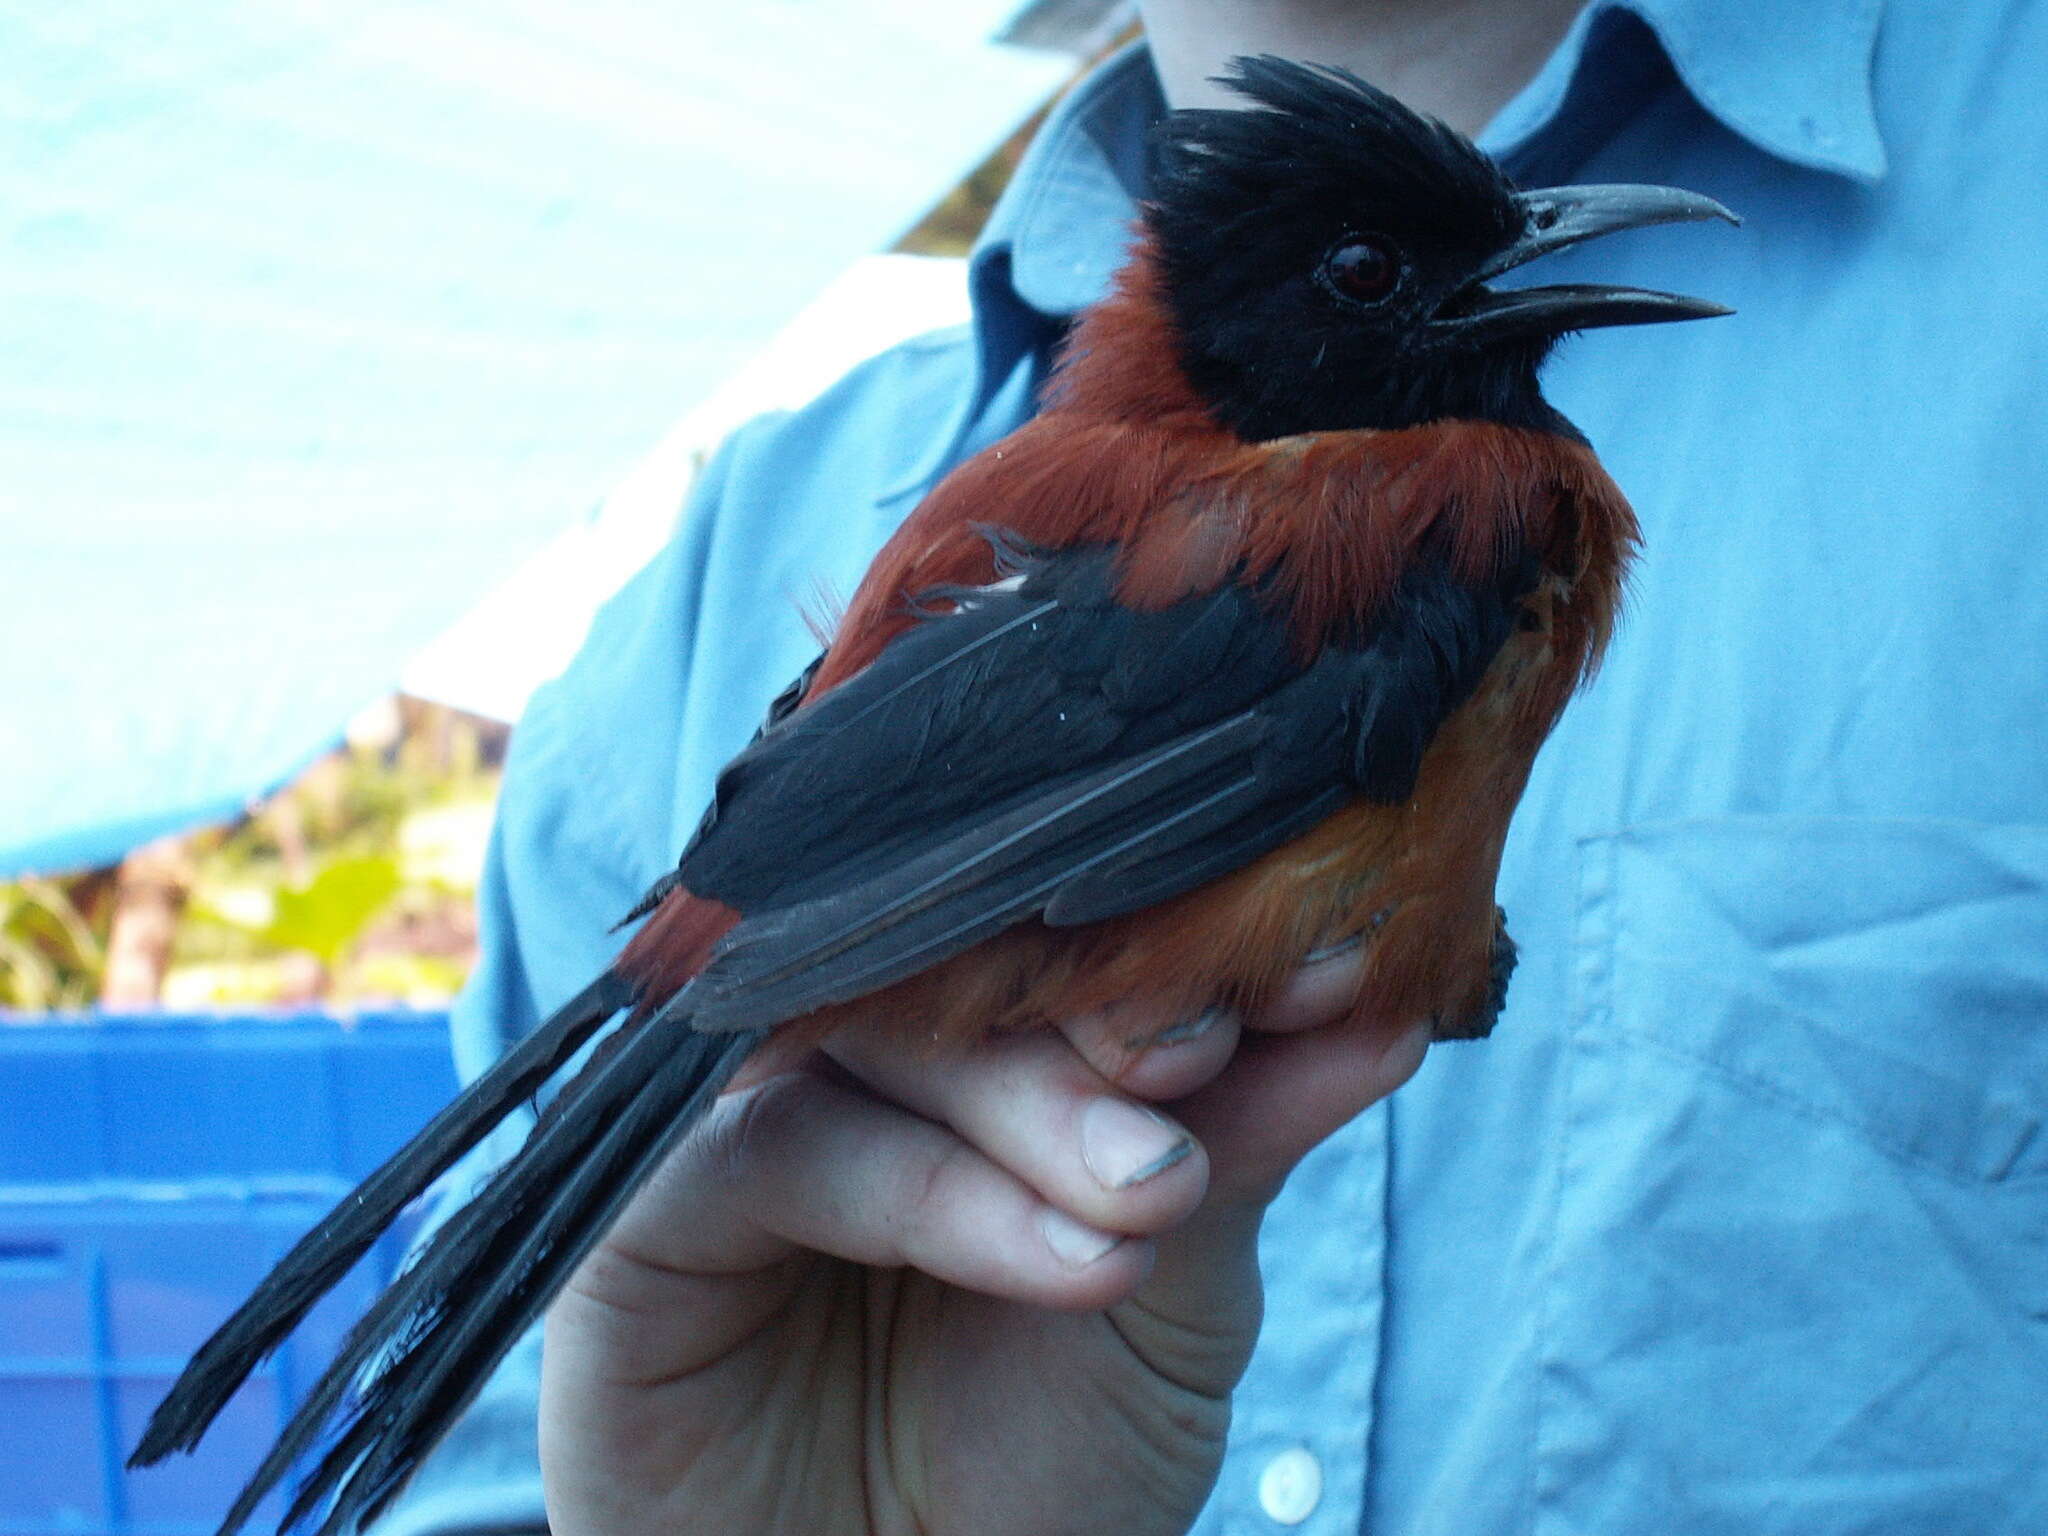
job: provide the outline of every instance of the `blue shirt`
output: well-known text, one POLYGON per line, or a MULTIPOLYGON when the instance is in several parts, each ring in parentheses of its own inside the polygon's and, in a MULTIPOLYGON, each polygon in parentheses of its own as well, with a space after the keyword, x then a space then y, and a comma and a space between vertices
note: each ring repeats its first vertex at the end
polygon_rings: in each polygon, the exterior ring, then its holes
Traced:
MULTIPOLYGON (((1414 1081, 1312 1154, 1273 1209, 1263 1237, 1269 1315, 1201 1533, 1429 1533, 2039 1533, 2048 1529, 2048 498, 2047 7, 1944 6, 1929 0, 1598 0, 1482 140, 1524 184, 1655 180, 1709 193, 1743 212, 1745 227, 1642 231, 1553 259, 1544 278, 1667 285, 1736 305, 1734 320, 1602 334, 1566 345, 1546 376, 1550 397, 1591 436, 1643 517, 1645 549, 1611 659, 1542 754, 1512 834, 1499 890, 1524 956, 1502 1024, 1487 1044, 1438 1046, 1414 1081)), ((974 325, 910 343, 864 366, 807 410, 742 430, 698 484, 673 544, 608 607, 571 671, 537 696, 516 737, 484 899, 484 959, 457 1013, 458 1052, 471 1072, 609 959, 608 923, 669 865, 696 822, 715 772, 814 648, 795 606, 820 580, 842 592, 939 472, 1027 417, 1051 341, 1118 263, 1158 94, 1143 53, 1123 54, 1068 100, 1041 135, 973 259, 974 325)), ((531 1349, 516 1357, 386 1528, 398 1532, 538 1519, 531 1349)))

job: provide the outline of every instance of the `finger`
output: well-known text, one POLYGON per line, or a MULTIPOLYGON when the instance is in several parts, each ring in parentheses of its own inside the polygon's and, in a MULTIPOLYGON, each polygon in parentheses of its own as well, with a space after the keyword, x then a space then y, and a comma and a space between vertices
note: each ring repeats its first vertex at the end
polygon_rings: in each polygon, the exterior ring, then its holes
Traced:
POLYGON ((1265 1199, 1303 1155, 1373 1103, 1396 1090, 1419 1068, 1431 1039, 1428 1023, 1396 1024, 1371 1019, 1346 1022, 1298 1034, 1248 1034, 1226 1071, 1175 1109, 1184 1122, 1209 1147, 1219 1172, 1217 1198, 1265 1199))
POLYGON ((1079 1015, 1061 1022, 1060 1031, 1074 1051, 1103 1078, 1137 1098, 1166 1101, 1182 1097, 1209 1081, 1229 1060, 1238 1040, 1240 1021, 1235 1011, 1221 1007, 1209 1008, 1191 1018, 1176 1019, 1155 1009, 1136 1004, 1079 1015))
POLYGON ((1152 1256, 1147 1242, 1083 1226, 944 1128, 817 1070, 785 1073, 746 1093, 723 1099, 628 1207, 608 1242, 637 1261, 680 1276, 735 1277, 773 1265, 802 1248, 869 1265, 909 1265, 940 1279, 995 1296, 1057 1307, 1096 1307, 1127 1291, 1144 1275, 1152 1256))
POLYGON ((815 1037, 788 1030, 778 1030, 767 1035, 744 1060, 723 1091, 724 1095, 736 1095, 782 1073, 799 1069, 814 1055, 815 1037))
POLYGON ((1185 1129, 1163 1114, 1108 1090, 1104 1080, 1056 1033, 997 1035, 969 1049, 919 1057, 852 1031, 827 1043, 826 1053, 882 1096, 949 1128, 985 1157, 1069 1215, 1104 1231, 1143 1234, 1158 1232, 1185 1218, 1201 1201, 1207 1178, 1206 1156, 1185 1129))
POLYGON ((1415 1070, 1428 1043, 1428 1028, 1363 1028, 1347 1022, 1299 1034, 1248 1034, 1227 1071, 1189 1100, 1175 1106, 1213 1149, 1216 1170, 1209 1197, 1195 1217, 1158 1240, 1157 1260, 1147 1281, 1113 1311, 1121 1336, 1156 1369, 1203 1392, 1224 1392, 1238 1379, 1259 1323, 1258 1235, 1263 1211, 1285 1176, 1309 1149, 1372 1102, 1397 1088, 1415 1070))
POLYGON ((1364 979, 1365 957, 1362 941, 1354 940, 1313 955, 1272 998, 1246 1018, 1246 1029, 1269 1033, 1295 1033, 1334 1025, 1351 1014, 1364 979))
POLYGON ((1354 939, 1312 956, 1271 999, 1245 1016, 1220 1006, 1180 1021, 1138 1004, 1078 1016, 1060 1025, 1077 1052, 1102 1075, 1135 1096, 1158 1100, 1177 1099, 1197 1090, 1222 1070, 1235 1050, 1241 1030, 1292 1034, 1335 1024, 1351 1014, 1365 974, 1363 941, 1354 939))

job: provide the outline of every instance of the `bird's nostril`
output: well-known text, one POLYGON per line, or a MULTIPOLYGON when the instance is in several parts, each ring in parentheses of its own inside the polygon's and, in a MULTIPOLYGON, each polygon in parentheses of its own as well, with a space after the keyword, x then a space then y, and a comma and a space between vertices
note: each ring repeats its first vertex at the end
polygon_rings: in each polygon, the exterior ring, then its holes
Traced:
POLYGON ((1554 227, 1558 223, 1560 216, 1559 211, 1551 206, 1539 209, 1535 214, 1533 221, 1534 227, 1539 231, 1546 231, 1554 227))

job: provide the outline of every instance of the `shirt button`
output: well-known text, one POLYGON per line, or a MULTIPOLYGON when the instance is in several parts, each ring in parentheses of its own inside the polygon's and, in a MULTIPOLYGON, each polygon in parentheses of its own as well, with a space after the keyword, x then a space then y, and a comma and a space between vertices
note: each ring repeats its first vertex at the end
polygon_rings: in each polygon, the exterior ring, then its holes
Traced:
POLYGON ((1258 1497, 1263 1512, 1276 1523, 1291 1526, 1304 1522, 1319 1503, 1322 1490, 1322 1472, 1317 1458, 1306 1448, 1294 1447, 1281 1452, 1267 1463, 1259 1478, 1258 1497))

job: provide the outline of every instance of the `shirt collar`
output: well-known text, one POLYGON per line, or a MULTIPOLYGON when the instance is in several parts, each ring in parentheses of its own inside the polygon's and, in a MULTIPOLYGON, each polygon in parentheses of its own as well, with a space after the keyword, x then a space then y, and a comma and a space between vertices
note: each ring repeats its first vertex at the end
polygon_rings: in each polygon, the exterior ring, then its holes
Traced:
POLYGON ((1651 41, 1688 92, 1725 126, 1764 152, 1788 162, 1874 185, 1884 177, 1888 164, 1873 102, 1872 63, 1884 0, 1813 0, 1798 6, 1763 0, 1591 0, 1542 71, 1502 112, 1480 140, 1485 148, 1511 163, 1571 105, 1571 115, 1614 74, 1627 75, 1651 41))
POLYGON ((1022 368, 1043 357, 1074 314, 1102 296, 1128 251, 1133 220, 1149 174, 1149 127, 1166 109, 1148 51, 1136 42, 1117 52, 1060 100, 1029 147, 976 244, 968 269, 975 349, 973 385, 937 441, 883 496, 884 503, 920 493, 951 465, 1003 424, 984 421, 991 405, 1022 368))
POLYGON ((976 246, 976 267, 1006 262, 1008 282, 1017 297, 1045 318, 1065 319, 1101 296, 1125 255, 1138 202, 1149 179, 1149 129, 1166 108, 1147 50, 1136 42, 1118 51, 1062 99, 1032 144, 976 246))
MULTIPOLYGON (((1871 184, 1883 178, 1887 163, 1872 101, 1872 58, 1884 0, 1630 0, 1591 0, 1545 66, 1490 125, 1480 142, 1520 175, 1555 152, 1570 160, 1621 121, 1667 63, 1693 97, 1731 130, 1773 157, 1871 184)), ((923 490, 970 446, 990 404, 1075 313, 1102 295, 1125 255, 1149 160, 1148 126, 1166 110, 1148 52, 1140 41, 1117 52, 1061 100, 1025 155, 970 258, 969 284, 975 315, 976 379, 948 431, 883 498, 891 501, 923 490)))
MULTIPOLYGON (((1695 100, 1730 129, 1773 157, 1872 184, 1883 178, 1888 163, 1873 104, 1872 61, 1884 0, 1811 0, 1795 7, 1778 0, 1591 0, 1542 71, 1501 113, 1481 141, 1505 158, 1554 122, 1583 83, 1595 97, 1604 80, 1582 78, 1630 68, 1617 20, 1637 20, 1695 100)), ((1036 137, 977 245, 974 261, 977 306, 994 292, 1009 295, 1045 319, 1062 321, 1103 294, 1128 245, 1128 226, 1147 176, 1147 127, 1166 110, 1146 49, 1136 42, 1119 51, 1068 94, 1036 137)))

